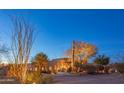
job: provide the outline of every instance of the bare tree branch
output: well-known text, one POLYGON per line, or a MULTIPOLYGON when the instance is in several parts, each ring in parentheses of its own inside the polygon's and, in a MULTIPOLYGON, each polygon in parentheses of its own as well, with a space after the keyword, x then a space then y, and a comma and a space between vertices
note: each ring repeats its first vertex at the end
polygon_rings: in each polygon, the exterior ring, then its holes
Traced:
POLYGON ((19 17, 11 17, 12 23, 13 21, 14 30, 12 30, 12 45, 11 45, 13 57, 14 58, 14 62, 17 64, 21 64, 24 65, 22 72, 22 76, 21 79, 23 83, 24 83, 26 76, 27 69, 27 65, 29 61, 30 52, 33 44, 34 36, 34 31, 36 30, 34 30, 32 25, 31 25, 27 22, 23 19, 25 18, 19 17))

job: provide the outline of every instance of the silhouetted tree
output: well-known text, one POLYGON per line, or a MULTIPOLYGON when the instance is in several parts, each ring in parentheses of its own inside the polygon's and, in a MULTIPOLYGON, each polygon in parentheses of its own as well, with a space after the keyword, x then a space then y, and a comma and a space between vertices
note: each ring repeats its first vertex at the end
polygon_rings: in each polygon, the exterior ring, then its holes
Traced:
POLYGON ((99 55, 94 59, 94 63, 97 64, 105 65, 109 64, 109 60, 110 58, 104 55, 99 55))

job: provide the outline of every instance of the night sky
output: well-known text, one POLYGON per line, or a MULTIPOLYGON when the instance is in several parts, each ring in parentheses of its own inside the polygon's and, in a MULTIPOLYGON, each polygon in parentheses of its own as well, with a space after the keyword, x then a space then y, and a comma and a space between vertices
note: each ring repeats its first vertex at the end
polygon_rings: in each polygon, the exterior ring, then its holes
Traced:
POLYGON ((105 54, 109 56, 114 59, 114 56, 124 52, 124 10, 0 10, 0 42, 8 46, 9 48, 10 44, 10 38, 11 34, 10 32, 12 29, 12 24, 8 15, 23 16, 25 19, 36 27, 36 31, 38 32, 37 37, 33 46, 31 54, 32 58, 36 54, 40 52, 44 52, 48 55, 49 59, 60 58, 58 57, 63 57, 64 51, 71 47, 71 44, 73 40, 83 41, 95 45, 98 49, 98 53, 101 54, 105 54))

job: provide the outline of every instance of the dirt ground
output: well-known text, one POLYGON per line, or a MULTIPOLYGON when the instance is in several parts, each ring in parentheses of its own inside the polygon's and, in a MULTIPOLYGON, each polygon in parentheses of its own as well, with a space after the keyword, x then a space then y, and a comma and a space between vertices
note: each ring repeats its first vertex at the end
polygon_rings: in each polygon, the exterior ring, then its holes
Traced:
POLYGON ((81 75, 83 76, 75 75, 54 75, 53 78, 55 84, 124 84, 124 74, 115 73, 113 74, 106 74, 92 75, 81 75))
MULTIPOLYGON (((57 74, 53 75, 52 76, 53 80, 53 84, 124 84, 124 74, 115 73, 111 74, 104 74, 92 75, 86 74, 88 75, 81 75, 81 76, 77 74, 62 73, 57 74)), ((15 81, 16 80, 10 79, 0 78, 0 84, 19 84, 19 82, 15 81)))

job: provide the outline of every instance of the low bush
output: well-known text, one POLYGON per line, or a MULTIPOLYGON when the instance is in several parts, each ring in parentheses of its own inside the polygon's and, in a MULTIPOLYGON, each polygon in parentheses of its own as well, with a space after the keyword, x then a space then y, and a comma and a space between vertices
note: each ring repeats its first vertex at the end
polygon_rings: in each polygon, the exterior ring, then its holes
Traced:
POLYGON ((27 74, 26 83, 29 84, 34 84, 32 83, 39 84, 49 84, 53 82, 53 80, 51 76, 45 76, 40 74, 40 72, 36 71, 38 72, 34 71, 36 72, 28 72, 27 74))
MULTIPOLYGON (((44 77, 41 73, 40 71, 27 71, 26 76, 25 83, 27 84, 31 84, 36 83, 34 84, 48 83, 52 82, 52 77, 44 77)), ((24 65, 20 65, 10 64, 9 66, 8 64, 7 71, 7 77, 11 78, 15 78, 17 81, 21 82, 22 74, 22 69, 24 65)))
POLYGON ((96 72, 96 67, 92 65, 86 65, 86 70, 88 74, 95 74, 96 72))
POLYGON ((7 75, 6 76, 10 78, 15 78, 19 81, 21 82, 22 69, 24 65, 10 64, 7 66, 7 75))
POLYGON ((77 63, 76 62, 75 67, 80 69, 78 69, 79 71, 77 72, 84 72, 85 70, 85 73, 90 74, 95 74, 96 72, 96 67, 92 64, 85 64, 77 63))
POLYGON ((96 65, 96 71, 98 74, 102 74, 104 70, 104 66, 102 65, 96 65))
POLYGON ((42 76, 41 76, 40 72, 36 71, 28 71, 26 77, 26 84, 34 84, 32 83, 40 84, 42 80, 42 76))
POLYGON ((124 73, 124 62, 122 63, 120 63, 116 64, 116 68, 118 72, 123 73, 124 73))
POLYGON ((53 78, 50 76, 45 76, 47 77, 43 77, 41 80, 41 83, 44 84, 49 84, 53 83, 53 78))
POLYGON ((70 66, 67 70, 67 72, 70 72, 68 73, 72 72, 72 68, 70 66))

